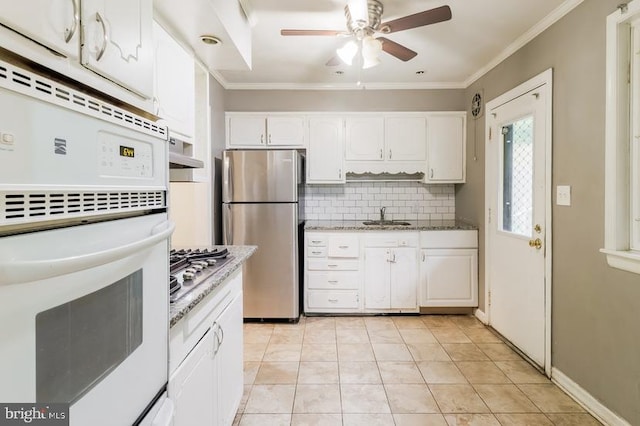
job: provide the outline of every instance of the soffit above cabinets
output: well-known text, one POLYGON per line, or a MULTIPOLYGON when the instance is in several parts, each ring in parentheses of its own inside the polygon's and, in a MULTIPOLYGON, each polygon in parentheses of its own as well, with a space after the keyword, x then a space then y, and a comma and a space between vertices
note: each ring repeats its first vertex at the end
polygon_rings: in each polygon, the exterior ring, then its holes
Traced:
POLYGON ((250 71, 252 64, 252 51, 251 28, 241 3, 237 0, 154 0, 154 18, 188 50, 192 51, 197 58, 214 74, 219 70, 235 70, 250 71), (221 41, 217 45, 207 44, 201 40, 202 35, 213 36, 221 41))

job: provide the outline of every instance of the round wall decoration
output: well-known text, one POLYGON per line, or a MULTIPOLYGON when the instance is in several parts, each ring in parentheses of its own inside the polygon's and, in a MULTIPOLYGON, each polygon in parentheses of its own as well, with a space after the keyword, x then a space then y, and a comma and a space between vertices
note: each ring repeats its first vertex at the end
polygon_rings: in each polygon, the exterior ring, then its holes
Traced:
POLYGON ((474 118, 477 118, 481 116, 482 112, 482 96, 480 92, 476 93, 475 93, 472 99, 471 108, 471 113, 474 118))

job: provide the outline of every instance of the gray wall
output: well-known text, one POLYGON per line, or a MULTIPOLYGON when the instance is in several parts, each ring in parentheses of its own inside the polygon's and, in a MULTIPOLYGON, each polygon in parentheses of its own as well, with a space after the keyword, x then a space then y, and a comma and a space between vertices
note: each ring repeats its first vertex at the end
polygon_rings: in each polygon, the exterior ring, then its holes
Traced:
MULTIPOLYGON (((483 89, 485 100, 491 100, 548 68, 554 69, 553 113, 553 189, 558 185, 572 185, 572 207, 553 206, 552 364, 605 405, 634 425, 640 425, 640 276, 608 267, 604 255, 598 252, 604 245, 604 144, 605 128, 605 17, 616 9, 619 0, 586 0, 580 6, 469 87, 465 96, 467 106, 476 90, 483 89)), ((474 124, 469 114, 468 139, 467 184, 456 186, 456 216, 466 218, 481 226, 480 240, 484 240, 484 118, 474 124), (477 139, 478 159, 473 161, 474 135, 477 139)), ((481 280, 484 274, 484 257, 481 249, 481 280)), ((484 281, 479 294, 484 296, 484 281)))
POLYGON ((464 89, 456 90, 343 90, 336 91, 324 90, 232 90, 226 91, 225 106, 227 111, 461 111, 465 109, 464 89))

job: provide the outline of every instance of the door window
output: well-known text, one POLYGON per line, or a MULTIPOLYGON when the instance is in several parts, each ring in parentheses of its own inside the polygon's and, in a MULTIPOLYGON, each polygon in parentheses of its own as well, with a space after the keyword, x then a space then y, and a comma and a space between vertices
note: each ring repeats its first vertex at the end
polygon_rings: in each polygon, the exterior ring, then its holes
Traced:
POLYGON ((530 238, 532 233, 533 207, 533 129, 534 125, 533 116, 527 116, 502 127, 503 142, 502 151, 502 170, 501 193, 502 197, 501 208, 501 230, 530 238))
POLYGON ((36 402, 64 402, 73 403, 95 386, 131 354, 142 343, 143 303, 142 289, 143 274, 141 269, 104 288, 69 302, 36 314, 36 402))

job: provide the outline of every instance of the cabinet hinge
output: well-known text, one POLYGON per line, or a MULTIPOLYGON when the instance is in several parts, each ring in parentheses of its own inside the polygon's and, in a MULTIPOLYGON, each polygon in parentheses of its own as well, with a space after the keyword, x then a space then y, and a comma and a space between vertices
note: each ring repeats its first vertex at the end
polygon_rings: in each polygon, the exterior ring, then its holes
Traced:
POLYGON ((491 291, 488 291, 487 299, 488 297, 487 304, 489 306, 491 306, 491 291))
POLYGON ((493 140, 492 139, 492 127, 490 127, 489 130, 489 141, 493 140))
POLYGON ((490 224, 492 222, 492 218, 491 214, 492 212, 490 207, 488 210, 488 223, 490 224))

